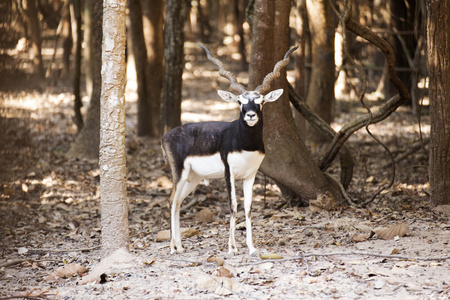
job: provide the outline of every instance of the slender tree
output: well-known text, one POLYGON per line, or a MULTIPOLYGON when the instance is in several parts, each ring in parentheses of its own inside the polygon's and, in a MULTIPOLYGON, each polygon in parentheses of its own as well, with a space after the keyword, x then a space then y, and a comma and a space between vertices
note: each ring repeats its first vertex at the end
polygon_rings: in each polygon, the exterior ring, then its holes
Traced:
POLYGON ((448 194, 450 190, 450 72, 449 68, 450 64, 450 40, 448 36, 450 32, 450 5, 449 1, 437 1, 427 0, 427 37, 429 82, 430 96, 431 133, 430 146, 430 161, 429 170, 431 193, 431 206, 446 205, 450 205, 450 198, 448 194))
POLYGON ((151 107, 151 111, 153 124, 153 130, 151 135, 156 136, 160 135, 161 121, 161 99, 163 76, 164 41, 164 0, 143 0, 142 4, 143 14, 143 21, 145 42, 147 51, 147 70, 149 79, 147 83, 148 91, 150 91, 148 95, 151 107))
MULTIPOLYGON (((74 114, 75 112, 74 121, 76 125, 80 132, 83 126, 83 121, 81 111, 82 104, 80 87, 81 83, 81 74, 82 42, 82 20, 81 16, 82 6, 82 0, 73 0, 73 4, 74 10, 76 31, 75 40, 75 52, 74 56, 75 60, 74 64, 73 85, 73 92, 75 97, 74 104, 74 114)), ((69 68, 66 69, 69 71, 69 68)))
POLYGON ((104 257, 109 255, 116 250, 122 248, 128 249, 129 245, 128 216, 128 204, 126 190, 126 161, 125 138, 125 94, 126 72, 125 58, 126 38, 126 0, 104 0, 102 59, 103 65, 101 74, 102 78, 101 101, 100 155, 99 159, 100 175, 101 216, 102 232, 102 248, 104 257))
POLYGON ((85 122, 82 129, 67 154, 70 157, 81 157, 91 159, 97 159, 99 154, 100 124, 100 98, 101 90, 102 44, 102 22, 103 10, 101 1, 92 1, 92 19, 90 31, 92 31, 92 39, 90 39, 92 45, 87 47, 92 47, 92 57, 91 61, 92 65, 92 78, 93 82, 92 89, 92 94, 85 122))
POLYGON ((144 37, 143 24, 143 20, 141 0, 128 0, 130 32, 131 34, 131 48, 134 58, 136 72, 137 82, 138 106, 138 111, 137 134, 140 136, 151 135, 153 131, 152 110, 150 99, 150 94, 155 91, 152 91, 149 86, 150 80, 150 71, 148 67, 147 56, 147 50, 144 37))
POLYGON ((161 113, 162 131, 165 132, 170 129, 181 125, 181 101, 182 77, 184 65, 184 24, 187 13, 187 0, 166 0, 166 7, 165 35, 164 42, 164 61, 163 84, 161 113))
POLYGON ((38 17, 38 13, 36 0, 26 0, 22 2, 22 6, 24 10, 29 30, 31 34, 31 41, 32 57, 34 68, 34 74, 39 77, 44 77, 44 70, 42 56, 42 45, 40 25, 38 17))

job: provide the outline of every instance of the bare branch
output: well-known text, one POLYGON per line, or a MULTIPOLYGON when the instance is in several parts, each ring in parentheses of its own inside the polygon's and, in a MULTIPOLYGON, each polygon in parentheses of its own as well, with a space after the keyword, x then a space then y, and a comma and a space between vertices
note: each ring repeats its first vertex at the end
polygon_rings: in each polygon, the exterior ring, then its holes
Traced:
POLYGON ((384 120, 402 104, 410 99, 410 95, 407 89, 401 80, 396 76, 395 67, 395 56, 392 47, 383 39, 374 33, 368 28, 351 19, 350 10, 348 10, 348 14, 346 15, 344 24, 346 29, 365 39, 380 49, 384 54, 386 58, 389 79, 400 93, 390 99, 375 112, 371 112, 367 115, 343 126, 339 132, 335 136, 320 164, 320 169, 327 169, 339 152, 340 149, 351 134, 363 127, 384 120))

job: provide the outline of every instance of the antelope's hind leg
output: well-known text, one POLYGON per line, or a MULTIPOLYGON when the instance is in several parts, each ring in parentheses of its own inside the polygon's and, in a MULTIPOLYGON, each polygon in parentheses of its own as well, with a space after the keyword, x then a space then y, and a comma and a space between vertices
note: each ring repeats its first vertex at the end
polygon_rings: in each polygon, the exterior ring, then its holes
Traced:
POLYGON ((183 201, 195 188, 198 184, 202 178, 195 176, 183 176, 180 180, 176 185, 174 183, 174 188, 172 192, 171 215, 171 241, 170 245, 171 249, 171 254, 176 252, 181 253, 185 250, 183 249, 181 241, 180 216, 180 211, 181 205, 183 201))

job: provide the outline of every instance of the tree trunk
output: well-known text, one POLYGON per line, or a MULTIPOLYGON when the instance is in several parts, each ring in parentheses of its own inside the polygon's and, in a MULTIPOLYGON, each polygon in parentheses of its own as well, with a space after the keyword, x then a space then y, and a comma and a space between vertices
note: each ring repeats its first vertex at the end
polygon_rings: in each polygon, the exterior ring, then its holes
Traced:
POLYGON ((448 194, 450 190, 450 75, 449 71, 450 59, 450 40, 448 37, 450 30, 450 5, 449 1, 435 1, 427 0, 427 39, 430 100, 431 130, 430 151, 430 161, 429 170, 431 193, 431 206, 450 205, 450 198, 448 194))
MULTIPOLYGON (((306 58, 306 45, 308 22, 306 8, 306 0, 296 0, 296 28, 298 39, 299 47, 294 54, 295 58, 295 90, 302 98, 306 98, 306 70, 305 66, 306 58)), ((305 119, 299 112, 295 111, 294 113, 295 117, 295 121, 300 133, 301 137, 304 138, 305 136, 305 119)))
POLYGON ((101 101, 100 158, 99 156, 102 236, 102 245, 103 257, 110 255, 116 250, 122 248, 129 249, 128 212, 128 204, 126 190, 126 160, 125 137, 125 96, 126 70, 125 58, 126 38, 126 0, 104 0, 103 36, 102 55, 103 66, 101 74, 102 78, 101 101))
POLYGON ((84 125, 82 129, 67 154, 70 157, 80 157, 90 159, 97 159, 99 154, 100 122, 100 103, 101 85, 102 49, 102 23, 103 9, 101 1, 92 1, 92 20, 91 24, 92 38, 91 40, 92 44, 87 46, 92 48, 92 69, 93 89, 87 114, 84 125))
POLYGON ((34 74, 40 78, 44 76, 44 70, 42 56, 42 45, 40 26, 38 16, 37 5, 36 0, 23 0, 23 5, 28 25, 31 35, 32 53, 32 57, 34 69, 34 74))
POLYGON ((142 9, 141 0, 128 0, 129 16, 131 40, 131 48, 134 58, 137 82, 138 106, 138 111, 137 132, 138 136, 152 135, 153 131, 152 110, 149 95, 151 91, 148 85, 150 82, 149 78, 150 74, 147 64, 147 51, 144 38, 142 9))
POLYGON ((149 77, 147 85, 150 92, 148 96, 151 106, 151 111, 153 123, 153 130, 152 135, 157 137, 160 133, 161 123, 161 99, 163 76, 164 39, 164 0, 143 0, 142 6, 144 19, 143 17, 144 34, 147 52, 147 65, 149 77))
POLYGON ((93 7, 93 0, 84 0, 84 42, 86 46, 84 50, 83 56, 85 68, 85 77, 86 93, 89 99, 93 98, 92 97, 93 87, 93 65, 92 61, 93 53, 93 41, 92 43, 93 36, 92 19, 93 11, 92 13, 93 7))
MULTIPOLYGON (((334 51, 334 36, 335 32, 330 4, 327 0, 307 0, 307 9, 312 41, 312 70, 309 88, 308 89, 307 102, 313 111, 317 114, 326 122, 330 124, 334 116, 334 107, 335 103, 334 94, 335 72, 334 51)), ((307 125, 307 137, 312 141, 320 143, 327 140, 319 132, 307 125)))
POLYGON ((74 111, 75 115, 74 117, 74 121, 77 126, 79 133, 83 126, 83 120, 81 112, 82 103, 81 96, 80 86, 81 80, 81 61, 82 41, 81 16, 82 6, 81 0, 74 0, 73 3, 75 18, 76 33, 75 40, 76 45, 75 50, 75 55, 73 81, 73 92, 75 97, 74 102, 74 111))
POLYGON ((187 12, 187 5, 186 0, 166 0, 166 7, 165 37, 164 42, 164 61, 163 84, 161 112, 162 116, 162 133, 181 125, 181 119, 182 77, 184 65, 184 25, 187 12))
MULTIPOLYGON (((276 102, 266 104, 264 111, 264 137, 266 152, 266 156, 261 167, 262 172, 275 180, 284 191, 289 191, 300 197, 304 203, 322 193, 329 192, 339 201, 340 193, 337 186, 331 184, 320 171, 300 137, 295 125, 289 103, 286 76, 286 71, 282 70, 282 74, 272 85, 272 89, 284 88, 283 96, 276 102)), ((261 83, 265 75, 272 71, 274 65, 277 61, 282 59, 288 47, 289 19, 290 2, 282 0, 272 1, 256 0, 254 9, 253 36, 250 69, 250 89, 261 83)))

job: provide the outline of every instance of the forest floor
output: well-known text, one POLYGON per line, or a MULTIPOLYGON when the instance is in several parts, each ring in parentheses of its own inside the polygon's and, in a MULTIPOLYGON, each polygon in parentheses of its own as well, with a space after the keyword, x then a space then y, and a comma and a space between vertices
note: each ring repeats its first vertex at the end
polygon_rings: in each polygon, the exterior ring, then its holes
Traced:
MULTIPOLYGON (((398 163, 395 184, 365 208, 355 208, 342 203, 331 211, 313 207, 298 207, 287 205, 273 181, 259 174, 254 188, 255 199, 252 210, 254 242, 261 256, 250 256, 245 245, 245 225, 240 200, 237 238, 239 254, 232 256, 227 255, 229 209, 223 180, 215 180, 208 186, 201 185, 183 203, 199 201, 181 215, 181 227, 189 229, 183 239, 184 253, 171 256, 166 234, 170 223, 168 203, 171 188, 170 173, 162 157, 159 140, 135 136, 136 101, 130 84, 127 99, 127 159, 130 235, 132 262, 126 261, 113 267, 100 265, 105 283, 80 284, 99 262, 100 228, 99 173, 97 162, 83 159, 67 159, 65 154, 76 137, 76 128, 72 121, 72 99, 70 83, 63 81, 50 85, 34 82, 13 74, 0 85, 0 213, 0 299, 22 298, 44 299, 217 299, 226 296, 232 299, 448 299, 450 295, 450 260, 448 256, 450 237, 449 212, 432 210, 430 206, 427 173, 427 144, 398 163), (395 237, 387 240, 386 233, 395 237)), ((183 95, 183 122, 237 118, 238 110, 234 105, 219 101, 215 91, 218 85, 225 89, 227 84, 220 80, 210 80, 210 67, 196 66, 186 71, 183 95)), ((362 129, 350 138, 347 144, 355 160, 355 174, 348 193, 353 199, 366 200, 382 185, 388 182, 392 169, 386 165, 389 156, 362 129)), ((386 143, 396 157, 420 143, 418 120, 407 107, 402 107, 386 120, 371 127, 373 133, 386 143)), ((338 100, 334 129, 364 113, 358 101, 338 100)), ((425 138, 429 136, 429 116, 422 116, 421 130, 425 138)), ((320 157, 321 147, 309 145, 316 158, 320 157)), ((338 176, 338 165, 333 165, 329 173, 338 176)), ((374 109, 382 102, 369 100, 374 109)))

